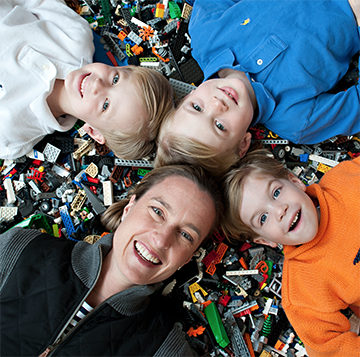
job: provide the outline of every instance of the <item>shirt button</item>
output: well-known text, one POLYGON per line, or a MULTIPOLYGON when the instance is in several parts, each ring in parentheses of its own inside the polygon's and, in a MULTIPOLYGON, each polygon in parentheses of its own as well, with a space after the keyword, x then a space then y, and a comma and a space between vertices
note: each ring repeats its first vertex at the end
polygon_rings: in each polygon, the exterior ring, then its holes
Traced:
POLYGON ((258 59, 257 62, 258 65, 262 65, 263 64, 263 60, 262 59, 258 59))
POLYGON ((48 70, 49 68, 49 66, 47 65, 43 65, 42 68, 44 70, 48 70))

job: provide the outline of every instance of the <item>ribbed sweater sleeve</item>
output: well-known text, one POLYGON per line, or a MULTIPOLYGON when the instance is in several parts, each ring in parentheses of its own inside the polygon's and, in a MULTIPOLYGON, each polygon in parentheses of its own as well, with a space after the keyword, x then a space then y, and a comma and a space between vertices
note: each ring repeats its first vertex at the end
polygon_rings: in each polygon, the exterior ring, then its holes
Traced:
POLYGON ((194 357, 199 356, 190 346, 186 339, 185 334, 182 330, 181 324, 176 323, 163 343, 153 357, 166 357, 170 356, 175 357, 194 357))
POLYGON ((4 286, 18 259, 25 248, 34 238, 38 237, 42 233, 37 230, 20 228, 15 227, 0 235, 0 293, 4 286))
POLYGON ((285 257, 282 286, 282 304, 289 319, 297 333, 306 346, 307 351, 310 357, 360 357, 360 337, 354 333, 350 331, 350 322, 340 311, 349 307, 358 312, 360 307, 360 262, 355 258, 360 256, 360 157, 354 160, 341 163, 327 173, 320 182, 307 188, 307 192, 312 199, 317 199, 320 205, 321 218, 317 236, 310 242, 298 247, 292 246, 284 246, 285 257))

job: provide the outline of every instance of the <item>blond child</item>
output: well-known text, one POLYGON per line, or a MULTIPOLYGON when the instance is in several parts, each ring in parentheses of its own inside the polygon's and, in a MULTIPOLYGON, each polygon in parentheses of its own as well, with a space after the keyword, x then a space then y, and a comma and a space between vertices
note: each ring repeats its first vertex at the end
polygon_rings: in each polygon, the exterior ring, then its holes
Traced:
POLYGON ((360 17, 359 0, 324 0, 312 1, 294 0, 290 1, 272 0, 259 1, 249 0, 235 1, 195 0, 189 26, 193 49, 192 54, 204 73, 205 81, 184 99, 162 125, 159 138, 157 161, 158 165, 176 162, 197 162, 213 174, 220 177, 245 154, 249 147, 251 138, 248 128, 260 123, 278 135, 295 143, 316 144, 339 134, 348 135, 360 132, 360 114, 359 85, 353 85, 346 91, 330 93, 347 71, 353 56, 360 51, 360 17))
POLYGON ((273 247, 283 244, 285 257, 282 282, 282 304, 289 319, 298 335, 304 343, 309 356, 338 357, 353 357, 360 355, 360 337, 355 333, 350 331, 350 322, 340 311, 349 307, 360 317, 360 241, 359 236, 360 198, 360 157, 350 161, 341 162, 324 175, 319 183, 306 187, 301 180, 285 170, 282 165, 270 157, 266 150, 256 150, 245 156, 238 168, 231 170, 224 179, 225 213, 223 228, 227 235, 234 239, 247 240, 273 247))
POLYGON ((56 131, 68 131, 79 118, 86 122, 84 129, 93 138, 100 143, 105 143, 117 156, 127 159, 136 159, 147 155, 152 151, 163 115, 172 107, 172 89, 166 78, 156 71, 131 66, 123 67, 113 67, 100 63, 92 63, 94 50, 92 30, 86 20, 81 17, 62 0, 2 0, 0 4, 0 63, 0 159, 14 159, 26 154, 46 135, 56 131))

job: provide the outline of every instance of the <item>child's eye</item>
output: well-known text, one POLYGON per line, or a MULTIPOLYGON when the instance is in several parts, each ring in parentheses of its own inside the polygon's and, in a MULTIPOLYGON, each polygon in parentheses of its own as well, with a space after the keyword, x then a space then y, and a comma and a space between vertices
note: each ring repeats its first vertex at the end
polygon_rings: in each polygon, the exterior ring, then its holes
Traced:
POLYGON ((192 106, 196 111, 201 112, 202 112, 202 109, 199 105, 192 103, 192 106))
POLYGON ((281 189, 279 188, 274 191, 273 196, 275 199, 280 195, 281 189))
POLYGON ((267 218, 267 214, 263 214, 262 216, 261 214, 260 221, 260 225, 263 225, 265 222, 267 218))
POLYGON ((120 75, 116 74, 113 79, 112 85, 113 83, 113 85, 116 84, 119 80, 119 76, 120 75))
POLYGON ((109 101, 110 100, 106 99, 103 105, 103 112, 105 112, 109 106, 109 101))
POLYGON ((193 237, 192 239, 191 235, 184 231, 183 232, 182 230, 181 235, 191 242, 193 241, 193 237))
POLYGON ((155 213, 157 215, 161 217, 163 216, 163 214, 161 210, 159 208, 151 206, 153 207, 151 207, 152 209, 155 213))
POLYGON ((220 130, 222 131, 226 131, 225 126, 223 124, 216 120, 215 123, 216 127, 220 130))

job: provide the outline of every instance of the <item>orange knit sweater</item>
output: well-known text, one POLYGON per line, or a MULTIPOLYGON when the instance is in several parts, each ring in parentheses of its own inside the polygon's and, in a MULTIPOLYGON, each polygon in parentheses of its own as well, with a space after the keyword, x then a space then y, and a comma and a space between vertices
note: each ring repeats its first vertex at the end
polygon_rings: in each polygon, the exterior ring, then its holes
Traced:
POLYGON ((354 160, 342 162, 325 174, 320 183, 309 186, 306 191, 308 195, 319 202, 321 215, 319 228, 317 236, 311 242, 298 246, 284 246, 285 260, 283 269, 282 290, 282 303, 286 313, 295 330, 303 342, 310 357, 360 357, 360 337, 353 332, 349 332, 350 326, 349 320, 339 311, 350 306, 359 317, 360 305, 360 157, 354 160))

